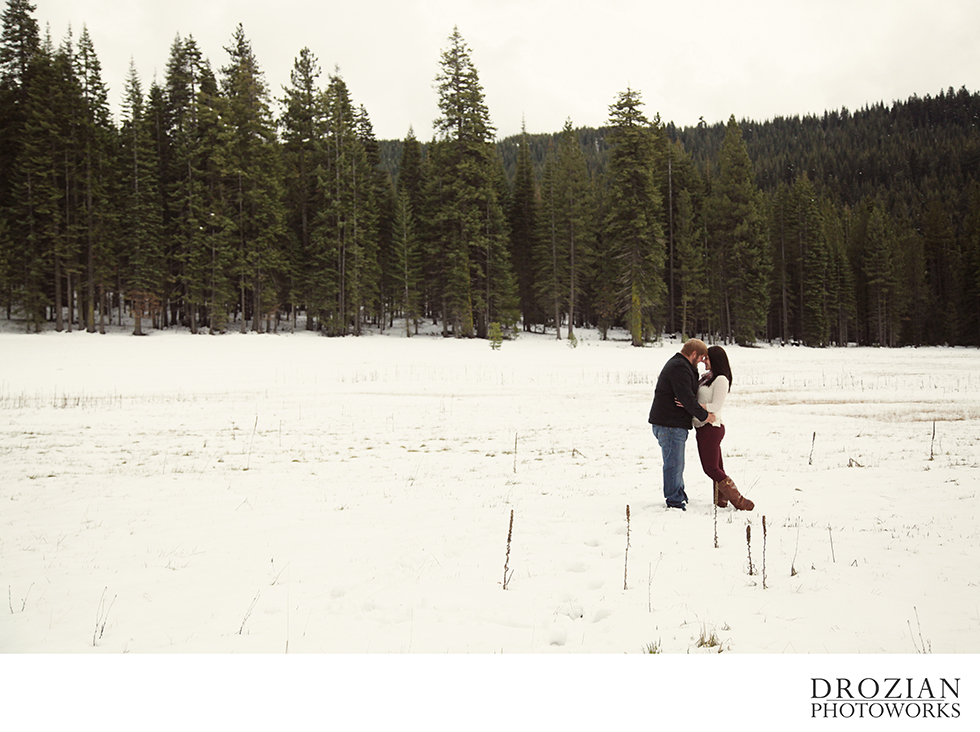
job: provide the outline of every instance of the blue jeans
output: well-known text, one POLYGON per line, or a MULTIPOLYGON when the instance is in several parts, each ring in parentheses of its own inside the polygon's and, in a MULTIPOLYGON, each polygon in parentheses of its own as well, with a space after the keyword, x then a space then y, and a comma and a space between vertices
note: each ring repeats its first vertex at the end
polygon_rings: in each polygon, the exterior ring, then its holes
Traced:
POLYGON ((653 433, 661 447, 663 458, 663 466, 664 496, 668 506, 673 507, 683 508, 688 501, 683 479, 683 474, 685 463, 685 448, 689 430, 683 428, 667 427, 653 424, 653 433))

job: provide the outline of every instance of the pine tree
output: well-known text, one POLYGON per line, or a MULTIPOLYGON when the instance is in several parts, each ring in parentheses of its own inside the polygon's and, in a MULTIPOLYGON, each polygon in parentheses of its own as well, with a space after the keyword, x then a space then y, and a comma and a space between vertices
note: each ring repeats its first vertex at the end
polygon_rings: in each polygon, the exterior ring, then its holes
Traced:
POLYGON ((240 24, 225 50, 229 56, 229 63, 221 69, 221 89, 226 100, 225 116, 229 133, 230 202, 234 211, 233 223, 238 247, 236 269, 239 274, 243 333, 250 319, 253 331, 262 333, 263 321, 278 312, 283 296, 283 284, 280 277, 285 268, 280 253, 285 232, 282 187, 282 162, 269 103, 269 94, 261 69, 240 24))
POLYGON ((367 259, 369 250, 373 245, 370 221, 371 209, 367 155, 359 136, 358 118, 346 84, 339 75, 333 74, 322 96, 326 132, 323 149, 323 161, 318 171, 321 198, 314 234, 314 250, 313 265, 318 274, 311 304, 323 329, 330 335, 359 334, 366 291, 365 275, 370 271, 367 259))
MULTIPOLYGON (((318 80, 321 72, 316 58, 308 48, 303 48, 295 60, 290 79, 291 85, 284 89, 285 96, 282 100, 284 111, 279 123, 282 131, 286 180, 284 193, 286 202, 286 226, 290 242, 288 259, 289 283, 289 300, 292 310, 292 322, 295 327, 296 310, 299 303, 310 301, 310 287, 306 264, 311 256, 311 239, 316 207, 317 171, 319 149, 324 131, 324 122, 318 80)), ((307 317, 307 327, 312 329, 315 319, 307 317)))
POLYGON ((228 327, 229 316, 236 308, 236 237, 238 233, 236 212, 233 206, 236 179, 233 174, 233 131, 227 123, 228 100, 220 93, 217 82, 209 66, 205 66, 202 70, 195 108, 196 169, 199 179, 195 189, 200 197, 201 215, 194 260, 195 281, 203 288, 202 295, 195 299, 195 305, 204 307, 210 334, 224 333, 228 327))
POLYGON ((420 276, 420 252, 411 205, 407 191, 398 191, 395 211, 392 266, 393 306, 399 310, 404 318, 406 335, 411 337, 413 323, 417 334, 420 312, 419 294, 420 276))
POLYGON ((523 125, 515 177, 508 205, 508 220, 510 231, 510 256, 516 275, 524 330, 529 331, 542 319, 535 292, 535 251, 537 247, 538 198, 526 129, 523 125))
POLYGON ((507 226, 501 203, 502 171, 492 140, 493 132, 477 71, 458 29, 453 29, 448 49, 443 52, 436 80, 440 113, 435 125, 439 139, 431 148, 432 172, 430 182, 434 202, 432 235, 438 247, 444 330, 451 324, 455 337, 486 336, 491 321, 511 328, 518 318, 516 285, 507 251, 507 226))
POLYGON ((692 193, 687 189, 682 189, 677 196, 677 215, 675 219, 675 238, 676 260, 675 280, 679 305, 679 328, 683 338, 698 334, 698 323, 708 308, 706 270, 706 255, 702 233, 704 228, 699 224, 692 193))
POLYGON ((558 339, 562 320, 567 317, 569 338, 573 338, 575 322, 586 276, 592 257, 593 242, 592 215, 595 203, 584 157, 570 119, 565 125, 557 149, 550 154, 546 163, 542 186, 540 220, 542 227, 539 233, 540 248, 536 259, 538 288, 544 309, 551 309, 558 339))
POLYGON ((781 181, 770 200, 770 226, 772 249, 771 259, 773 263, 772 276, 772 300, 777 311, 774 318, 778 324, 769 331, 778 337, 782 343, 792 342, 794 335, 794 330, 791 324, 796 321, 796 300, 793 295, 798 291, 795 283, 800 282, 799 261, 793 254, 796 250, 793 244, 796 219, 794 215, 793 188, 781 181))
POLYGON ((397 186, 398 193, 404 193, 408 198, 408 202, 415 216, 418 216, 424 207, 424 192, 425 188, 423 154, 422 146, 415 135, 414 130, 410 128, 402 146, 402 153, 398 169, 397 186))
POLYGON ((980 346, 980 181, 973 181, 963 193, 965 207, 968 212, 963 223, 962 244, 964 255, 965 301, 964 308, 966 319, 966 333, 965 342, 980 346))
POLYGON ((666 294, 664 266, 665 258, 661 195, 656 180, 656 136, 663 133, 652 125, 641 112, 642 103, 638 92, 629 89, 621 94, 610 108, 610 142, 612 149, 609 162, 607 211, 605 221, 605 238, 618 267, 619 300, 621 311, 626 314, 633 346, 641 346, 652 331, 662 326, 666 294))
POLYGON ((30 73, 33 61, 41 49, 41 40, 37 20, 32 16, 37 7, 26 0, 8 0, 2 16, 2 35, 0 39, 0 139, 0 171, 9 171, 4 175, 0 175, 0 221, 3 220, 5 210, 13 204, 11 187, 13 182, 8 172, 13 170, 20 153, 24 131, 27 96, 30 90, 30 73))
MULTIPOLYGON (((534 289, 542 311, 550 314, 552 324, 555 329, 557 339, 561 339, 562 290, 563 278, 559 260, 564 266, 564 258, 560 258, 559 249, 559 218, 561 195, 558 189, 558 165, 556 148, 551 144, 547 154, 541 182, 541 210, 538 219, 539 228, 535 249, 532 253, 534 289)), ((546 316, 544 322, 549 322, 546 316)))
POLYGON ((840 212, 825 198, 822 205, 823 210, 822 219, 824 226, 824 239, 827 243, 828 259, 827 293, 828 297, 828 318, 830 341, 840 346, 847 346, 852 334, 852 327, 855 315, 855 301, 853 267, 848 256, 847 233, 849 229, 850 209, 840 212))
POLYGON ((814 189, 807 175, 803 173, 794 184, 794 194, 797 210, 797 231, 800 253, 800 268, 802 275, 800 289, 800 304, 801 320, 799 333, 804 345, 819 347, 828 346, 830 339, 830 328, 828 315, 829 285, 829 264, 824 224, 814 189))
POLYGON ((872 202, 868 208, 862 267, 867 286, 868 328, 870 344, 880 346, 890 346, 895 344, 896 294, 897 285, 896 268, 896 242, 890 222, 878 202, 872 202))
POLYGON ((81 105, 81 94, 74 66, 70 35, 56 52, 48 38, 45 42, 45 56, 53 60, 52 73, 48 84, 42 87, 37 108, 42 116, 50 117, 54 122, 47 126, 52 155, 52 163, 56 166, 59 191, 60 223, 54 249, 54 292, 56 329, 71 331, 76 322, 81 326, 82 318, 81 284, 84 264, 80 254, 84 247, 84 235, 82 201, 80 138, 77 111, 81 105), (67 304, 67 319, 63 318, 62 303, 67 304))
POLYGON ((26 0, 7 0, 6 8, 2 15, 2 36, 0 36, 0 87, 6 92, 15 92, 15 103, 6 109, 11 112, 16 105, 17 92, 22 92, 27 82, 30 65, 36 55, 41 49, 41 38, 37 21, 33 16, 37 6, 26 0))
POLYGON ((405 320, 406 335, 411 337, 413 328, 417 332, 423 312, 422 296, 423 292, 423 252, 416 211, 420 210, 424 200, 421 194, 423 189, 422 154, 421 147, 411 128, 403 143, 399 174, 397 181, 390 264, 392 295, 392 304, 395 311, 400 311, 405 320))
POLYGON ((164 111, 161 157, 166 199, 165 220, 170 245, 167 252, 169 277, 176 287, 164 296, 178 307, 185 324, 196 334, 205 308, 208 283, 207 249, 202 233, 210 212, 206 203, 203 166, 207 159, 199 133, 199 123, 202 113, 201 89, 205 79, 214 77, 192 36, 183 40, 178 36, 172 44, 166 79, 166 103, 164 111))
MULTIPOLYGON (((381 166, 380 146, 374 134, 368 113, 362 104, 355 111, 355 122, 358 142, 363 150, 364 171, 359 177, 359 258, 356 263, 358 273, 359 291, 357 310, 360 318, 369 317, 384 329, 386 308, 390 301, 391 277, 390 266, 392 243, 392 223, 395 205, 393 200, 391 182, 381 166)), ((360 336, 362 324, 359 319, 356 325, 356 333, 360 336)))
POLYGON ((127 245, 121 256, 125 280, 124 284, 133 303, 134 335, 142 335, 142 315, 146 312, 155 312, 162 296, 163 264, 163 222, 159 188, 159 159, 153 145, 151 124, 147 117, 141 82, 132 61, 126 83, 119 143, 119 177, 122 182, 121 234, 127 245))
MULTIPOLYGON (((671 332, 678 332, 678 309, 681 305, 680 268, 688 266, 680 260, 682 254, 679 239, 682 222, 681 200, 684 193, 688 193, 686 205, 690 206, 688 214, 696 217, 700 215, 702 192, 702 181, 691 157, 679 141, 673 141, 665 135, 658 135, 658 148, 661 161, 660 186, 666 217, 664 222, 667 244, 666 254, 667 312, 667 329, 671 332)), ((693 225, 693 218, 686 222, 693 225)))
POLYGON ((160 278, 156 286, 159 306, 154 313, 153 321, 154 327, 164 327, 167 315, 166 298, 170 291, 169 279, 170 265, 168 255, 170 247, 168 225, 168 202, 165 157, 167 146, 167 139, 165 126, 167 101, 165 89, 160 83, 154 80, 146 94, 144 117, 151 153, 155 162, 157 201, 157 207, 161 221, 160 278))
POLYGON ((926 236, 911 226, 903 226, 897 240, 896 276, 899 283, 897 305, 900 321, 897 327, 897 343, 902 344, 943 343, 943 336, 951 332, 939 330, 931 333, 926 331, 928 321, 931 316, 929 290, 926 265, 926 236))
POLYGON ((6 261, 10 303, 18 305, 25 318, 28 331, 41 332, 45 321, 45 309, 52 301, 46 284, 52 270, 57 280, 58 252, 63 251, 67 233, 63 213, 61 181, 59 174, 65 142, 57 115, 58 108, 51 104, 51 92, 59 88, 53 50, 48 41, 44 47, 32 56, 25 78, 27 82, 22 111, 23 125, 18 136, 18 152, 10 182, 11 204, 8 209, 12 225, 7 235, 6 261))
POLYGON ((113 182, 111 158, 115 131, 112 125, 108 103, 108 91, 102 80, 100 65, 88 29, 84 25, 74 57, 75 74, 79 84, 81 96, 77 119, 79 143, 80 205, 82 213, 80 224, 84 231, 86 270, 86 288, 85 321, 88 332, 96 332, 95 309, 98 300, 99 332, 105 333, 110 277, 115 267, 114 234, 110 199, 113 182))
MULTIPOLYGON (((396 206, 394 224, 396 257, 394 271, 402 271, 404 267, 404 248, 399 255, 399 230, 404 230, 406 222, 410 225, 413 243, 410 256, 414 262, 414 287, 410 288, 408 299, 413 305, 412 317, 417 329, 422 318, 432 315, 429 304, 437 299, 431 292, 434 278, 429 276, 434 270, 435 262, 425 256, 427 248, 427 198, 426 165, 421 144, 415 136, 414 131, 411 127, 403 143, 396 184, 396 206), (404 195, 407 209, 399 213, 401 205, 397 200, 404 195)), ((405 244, 403 235, 401 241, 405 244)))
POLYGON ((963 258, 958 246, 950 215, 942 201, 937 196, 927 203, 922 219, 921 229, 924 239, 924 260, 921 271, 927 281, 929 303, 928 310, 930 315, 926 328, 934 343, 945 344, 961 342, 959 315, 963 293, 963 258))
POLYGON ((706 211, 710 247, 720 274, 722 319, 725 335, 742 344, 750 344, 764 334, 768 304, 769 280, 771 269, 766 228, 762 213, 762 195, 754 183, 751 163, 740 128, 733 115, 728 122, 719 157, 719 175, 713 186, 706 211))

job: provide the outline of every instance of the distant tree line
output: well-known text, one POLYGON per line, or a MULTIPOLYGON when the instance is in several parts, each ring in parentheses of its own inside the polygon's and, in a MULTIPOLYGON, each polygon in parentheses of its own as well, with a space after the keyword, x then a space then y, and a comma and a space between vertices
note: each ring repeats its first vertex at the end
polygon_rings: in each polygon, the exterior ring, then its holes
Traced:
POLYGON ((497 139, 470 50, 455 28, 439 58, 435 79, 439 112, 433 140, 378 141, 368 116, 337 72, 324 78, 314 55, 304 47, 295 60, 289 85, 274 99, 241 26, 231 35, 225 64, 215 72, 192 37, 174 39, 163 80, 145 89, 134 67, 129 71, 121 120, 115 124, 88 29, 57 44, 41 35, 28 0, 7 0, 0 46, 0 305, 29 330, 104 330, 109 321, 133 322, 135 333, 176 326, 213 333, 308 328, 334 337, 399 326, 412 336, 424 322, 440 326, 445 336, 487 338, 499 332, 542 331, 573 339, 576 328, 625 329, 636 346, 671 332, 749 344, 758 339, 821 346, 852 343, 887 346, 946 343, 980 345, 980 97, 965 91, 813 117, 677 128, 645 114, 640 93, 628 88, 611 101, 606 127, 576 130, 569 120, 559 133, 497 139))

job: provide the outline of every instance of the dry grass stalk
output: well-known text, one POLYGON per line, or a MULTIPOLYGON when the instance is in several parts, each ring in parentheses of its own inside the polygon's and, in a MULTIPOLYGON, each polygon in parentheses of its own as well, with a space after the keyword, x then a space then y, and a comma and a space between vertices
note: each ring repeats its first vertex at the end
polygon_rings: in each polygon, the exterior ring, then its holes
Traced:
POLYGON ((751 550, 751 525, 747 523, 746 528, 746 536, 748 552, 748 575, 755 575, 755 569, 752 561, 751 550))
POLYGON ((105 595, 108 588, 104 588, 98 609, 92 643, 93 647, 97 645, 97 641, 101 639, 103 635, 109 612, 117 596, 114 596, 107 609, 105 606, 105 595))
POLYGON ((714 534, 714 548, 719 549, 718 534, 718 522, 717 524, 718 516, 718 483, 713 481, 713 512, 714 534))
POLYGON ((625 555, 626 555, 624 567, 624 590, 628 589, 627 583, 628 563, 628 553, 630 545, 630 508, 627 503, 626 509, 627 531, 627 539, 625 555))
POLYGON ((512 571, 508 572, 509 559, 511 550, 512 535, 513 529, 514 512, 512 508, 510 515, 510 519, 504 568, 503 583, 503 588, 505 591, 508 587, 509 580, 512 575, 512 571))
POLYGON ((766 564, 766 554, 767 532, 767 524, 765 514, 762 518, 763 540, 762 571, 762 581, 763 589, 767 589, 766 564))

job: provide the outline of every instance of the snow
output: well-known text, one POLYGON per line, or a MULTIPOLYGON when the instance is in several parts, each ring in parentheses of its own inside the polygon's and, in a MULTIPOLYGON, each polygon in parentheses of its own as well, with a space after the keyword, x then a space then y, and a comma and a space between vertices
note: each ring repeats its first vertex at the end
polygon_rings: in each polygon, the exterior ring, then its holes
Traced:
POLYGON ((168 330, 137 339, 118 330, 108 335, 0 332, 0 568, 7 601, 0 613, 0 650, 32 668, 32 654, 55 654, 78 674, 73 655, 168 654, 257 654, 276 669, 270 654, 337 654, 354 679, 361 673, 411 677, 414 666, 358 665, 374 655, 451 654, 468 671, 473 653, 533 656, 531 675, 553 668, 542 658, 601 654, 641 655, 651 646, 665 655, 896 654, 912 665, 915 655, 980 653, 980 428, 980 351, 960 348, 877 349, 728 348, 735 379, 726 408, 725 466, 741 490, 757 504, 755 512, 714 511, 691 433, 687 451, 688 511, 669 510, 663 504, 660 453, 646 420, 656 376, 680 343, 671 339, 643 349, 581 331, 576 349, 550 335, 523 335, 493 351, 487 341, 405 336, 399 331, 330 340, 310 333, 208 336, 168 330), (506 556, 511 511, 514 534, 506 556))

